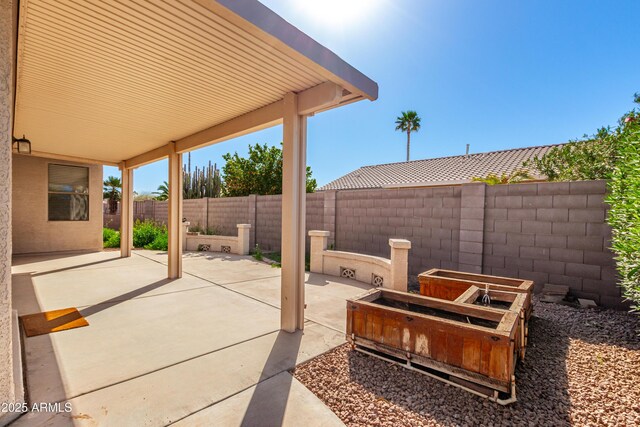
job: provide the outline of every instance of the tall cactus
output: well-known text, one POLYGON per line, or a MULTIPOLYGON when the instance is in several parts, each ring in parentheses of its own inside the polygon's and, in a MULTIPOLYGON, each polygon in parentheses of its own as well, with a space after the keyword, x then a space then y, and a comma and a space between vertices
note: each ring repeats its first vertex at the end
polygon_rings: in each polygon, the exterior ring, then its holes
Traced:
POLYGON ((215 162, 213 166, 210 160, 207 167, 200 168, 196 165, 195 170, 191 171, 191 159, 189 152, 187 164, 183 166, 183 199, 195 199, 207 197, 211 197, 216 198, 221 196, 221 180, 219 171, 215 162))

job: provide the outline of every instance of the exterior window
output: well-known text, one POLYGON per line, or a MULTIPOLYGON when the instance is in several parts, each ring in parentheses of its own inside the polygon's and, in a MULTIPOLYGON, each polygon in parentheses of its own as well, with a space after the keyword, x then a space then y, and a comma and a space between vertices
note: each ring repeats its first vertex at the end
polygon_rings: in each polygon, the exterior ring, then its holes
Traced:
POLYGON ((88 189, 89 179, 89 169, 85 167, 53 164, 49 164, 48 175, 48 217, 49 221, 88 221, 89 217, 89 200, 88 189))

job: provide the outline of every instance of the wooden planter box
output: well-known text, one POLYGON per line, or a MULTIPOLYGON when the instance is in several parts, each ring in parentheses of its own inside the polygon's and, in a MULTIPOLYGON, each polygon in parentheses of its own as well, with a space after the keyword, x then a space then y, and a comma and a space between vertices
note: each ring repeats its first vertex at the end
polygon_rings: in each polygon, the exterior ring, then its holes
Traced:
POLYGON ((533 290, 533 281, 520 279, 503 277, 438 269, 432 269, 419 275, 420 291, 420 295, 436 298, 453 301, 465 293, 470 287, 474 285, 483 290, 487 284, 490 291, 503 291, 521 293, 526 295, 524 305, 526 322, 528 322, 532 312, 532 302, 531 298, 533 290))
POLYGON ((378 356, 382 355, 411 367, 419 366, 453 385, 463 385, 468 390, 487 397, 486 390, 491 390, 497 398, 497 392, 510 393, 515 400, 515 382, 514 371, 517 358, 515 354, 518 331, 519 317, 516 312, 432 298, 385 289, 375 289, 355 299, 347 301, 347 338, 355 348, 378 356))
MULTIPOLYGON (((518 313, 519 320, 516 329, 515 347, 518 353, 519 359, 524 359, 528 337, 528 327, 526 313, 526 308, 527 294, 519 292, 500 291, 489 289, 488 294, 490 298, 490 307, 498 310, 511 311, 518 313)), ((485 289, 481 289, 474 285, 472 285, 462 294, 453 301, 462 304, 468 304, 484 306, 483 297, 485 294, 485 289)))

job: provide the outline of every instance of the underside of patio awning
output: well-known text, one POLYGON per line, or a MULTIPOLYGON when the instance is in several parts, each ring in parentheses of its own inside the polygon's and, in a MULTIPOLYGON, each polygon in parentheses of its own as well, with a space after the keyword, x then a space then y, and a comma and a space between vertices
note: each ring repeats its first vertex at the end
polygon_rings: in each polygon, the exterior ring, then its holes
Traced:
POLYGON ((15 116, 13 134, 30 139, 32 154, 51 158, 120 166, 122 173, 121 228, 121 257, 131 256, 133 220, 133 168, 168 157, 168 279, 182 277, 182 153, 283 122, 281 329, 291 332, 304 327, 304 293, 306 130, 307 116, 361 99, 377 99, 377 84, 255 0, 21 0, 18 28, 15 116))
POLYGON ((181 0, 121 1, 85 0, 78 2, 63 0, 21 0, 20 11, 16 102, 14 134, 28 137, 36 154, 66 156, 108 164, 130 161, 126 167, 134 167, 166 156, 166 145, 175 140, 175 150, 182 152, 280 123, 282 119, 282 100, 287 92, 299 94, 299 112, 309 114, 361 99, 377 99, 377 84, 255 0, 181 0))

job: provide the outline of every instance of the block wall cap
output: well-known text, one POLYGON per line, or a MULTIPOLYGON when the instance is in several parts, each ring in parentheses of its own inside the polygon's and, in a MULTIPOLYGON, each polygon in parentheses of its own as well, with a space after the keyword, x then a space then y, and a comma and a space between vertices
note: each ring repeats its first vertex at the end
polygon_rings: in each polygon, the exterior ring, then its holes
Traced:
POLYGON ((308 233, 309 236, 316 237, 328 237, 330 236, 330 232, 329 231, 315 230, 310 230, 308 233))
POLYGON ((251 224, 237 224, 237 228, 240 229, 249 229, 251 228, 251 224))
POLYGON ((403 239, 389 239, 389 244, 392 248, 401 249, 410 249, 411 247, 411 243, 409 240, 403 239))

